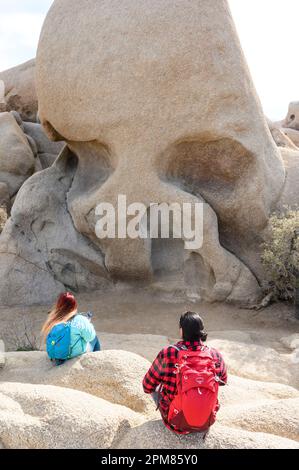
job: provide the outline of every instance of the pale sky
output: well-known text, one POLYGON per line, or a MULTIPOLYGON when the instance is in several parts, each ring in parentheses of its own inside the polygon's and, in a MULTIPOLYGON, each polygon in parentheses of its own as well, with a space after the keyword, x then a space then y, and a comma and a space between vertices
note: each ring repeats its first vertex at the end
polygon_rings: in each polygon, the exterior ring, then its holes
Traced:
MULTIPOLYGON (((298 34, 299 0, 229 0, 232 11, 242 44, 256 88, 267 116, 274 120, 285 118, 289 101, 299 101, 299 83, 298 34)), ((53 0, 0 0, 0 71, 19 64, 34 57, 36 52, 39 35, 44 18, 53 0)))

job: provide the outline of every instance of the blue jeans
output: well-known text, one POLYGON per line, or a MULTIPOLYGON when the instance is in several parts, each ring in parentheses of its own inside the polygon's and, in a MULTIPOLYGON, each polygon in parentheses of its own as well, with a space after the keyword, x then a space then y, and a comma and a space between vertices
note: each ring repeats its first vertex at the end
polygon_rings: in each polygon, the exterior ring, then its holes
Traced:
POLYGON ((99 340, 97 336, 96 336, 93 341, 90 342, 87 347, 87 352, 96 352, 101 351, 101 348, 99 340))
POLYGON ((160 396, 158 392, 156 391, 155 393, 154 391, 151 395, 152 398, 158 409, 159 406, 160 396))
POLYGON ((156 406, 156 409, 161 411, 160 408, 161 395, 161 391, 163 387, 160 384, 152 394, 151 392, 151 396, 156 406))

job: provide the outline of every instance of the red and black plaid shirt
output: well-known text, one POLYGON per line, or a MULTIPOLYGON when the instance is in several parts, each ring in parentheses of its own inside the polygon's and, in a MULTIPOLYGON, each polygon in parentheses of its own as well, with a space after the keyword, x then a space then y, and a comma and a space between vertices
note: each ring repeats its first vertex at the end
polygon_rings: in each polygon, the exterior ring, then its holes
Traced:
MULTIPOLYGON (((160 401, 160 411, 166 425, 170 430, 172 428, 167 421, 167 417, 170 404, 174 398, 176 393, 176 366, 178 359, 178 350, 172 346, 170 346, 163 349, 158 355, 143 380, 143 384, 144 392, 148 394, 154 393, 160 384, 162 387, 160 401)), ((223 385, 227 383, 227 369, 222 356, 215 348, 208 348, 209 349, 213 358, 215 359, 216 363, 217 374, 223 383, 223 385)), ((175 345, 175 346, 180 349, 184 346, 188 348, 188 350, 195 351, 208 347, 201 342, 191 342, 181 341, 175 345)))

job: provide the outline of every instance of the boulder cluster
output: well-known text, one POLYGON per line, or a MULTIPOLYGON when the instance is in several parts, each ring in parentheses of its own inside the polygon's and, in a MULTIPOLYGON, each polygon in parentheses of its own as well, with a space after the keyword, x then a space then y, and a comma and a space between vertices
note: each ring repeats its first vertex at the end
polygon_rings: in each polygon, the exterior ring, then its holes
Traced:
MULTIPOLYGON (((148 360, 135 353, 117 349, 88 354, 70 361, 59 367, 53 366, 44 352, 7 352, 0 376, 0 447, 7 448, 43 449, 50 448, 71 448, 184 449, 281 448, 299 448, 299 373, 295 358, 298 353, 298 334, 282 339, 281 344, 290 351, 282 355, 272 349, 250 345, 249 337, 243 337, 234 332, 243 341, 216 339, 209 344, 221 348, 229 367, 229 385, 220 389, 220 409, 217 420, 204 442, 201 435, 177 436, 165 428, 150 396, 143 394, 142 379, 151 364, 148 360)), ((140 347, 150 339, 140 335, 140 347)), ((161 340, 158 336, 156 346, 160 345, 161 340)), ((133 337, 135 350, 137 338, 133 337)), ((155 336, 150 338, 155 345, 155 336)))
POLYGON ((35 59, 0 74, 0 234, 6 221, 9 216, 17 194, 20 188, 27 179, 35 173, 51 166, 64 145, 63 141, 55 143, 49 140, 38 120, 37 111, 37 101, 34 76, 35 70, 35 59))
POLYGON ((64 142, 51 142, 46 135, 38 119, 37 110, 38 106, 35 85, 35 60, 30 60, 29 62, 0 73, 0 234, 11 213, 11 210, 19 190, 25 181, 34 174, 51 166, 64 146, 64 142))

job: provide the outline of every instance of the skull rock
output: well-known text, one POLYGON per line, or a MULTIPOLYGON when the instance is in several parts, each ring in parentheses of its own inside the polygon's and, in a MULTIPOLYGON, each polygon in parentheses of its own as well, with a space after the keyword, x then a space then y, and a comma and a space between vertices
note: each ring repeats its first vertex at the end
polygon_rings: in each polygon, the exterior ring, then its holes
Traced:
MULTIPOLYGON (((74 0, 55 0, 42 29, 38 51, 36 76, 40 119, 50 139, 67 141, 69 158, 77 157, 77 165, 65 191, 66 208, 70 216, 68 223, 93 251, 93 267, 98 256, 102 270, 96 274, 108 279, 152 282, 160 278, 169 279, 174 273, 201 296, 213 300, 254 302, 260 294, 258 283, 262 276, 258 250, 270 213, 279 198, 284 184, 285 172, 281 157, 272 139, 246 65, 226 0, 203 0, 199 2, 164 0, 81 0, 74 9, 74 0), (127 203, 140 202, 149 207, 150 203, 204 202, 204 243, 200 250, 184 250, 184 241, 115 239, 99 240, 95 235, 95 207, 101 202, 116 203, 119 194, 127 195, 127 203)), ((63 166, 56 162, 56 177, 63 178, 63 166)), ((32 202, 31 213, 40 211, 38 198, 32 202)), ((21 199, 14 209, 15 219, 21 215, 21 199)), ((41 174, 46 183, 49 174, 47 170, 41 174)), ((65 150, 63 160, 68 158, 65 150)))

